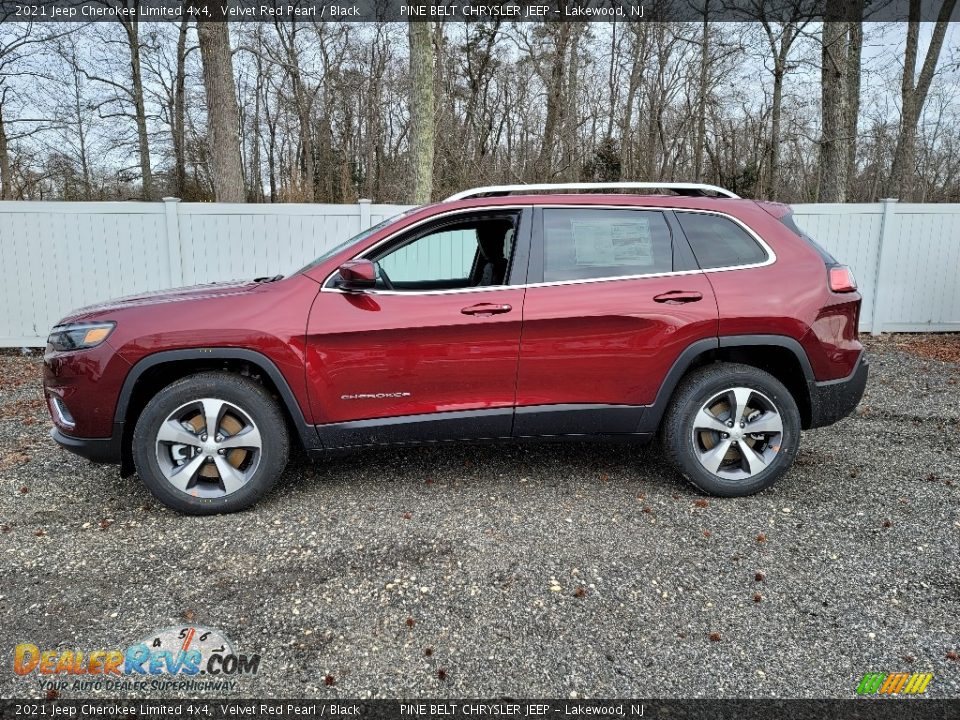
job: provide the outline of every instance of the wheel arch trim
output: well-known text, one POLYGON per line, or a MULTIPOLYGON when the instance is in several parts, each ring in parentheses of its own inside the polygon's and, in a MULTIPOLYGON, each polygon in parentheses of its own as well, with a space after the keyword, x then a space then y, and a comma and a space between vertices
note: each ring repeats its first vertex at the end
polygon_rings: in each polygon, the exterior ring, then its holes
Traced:
POLYGON ((706 354, 723 348, 757 346, 779 347, 790 351, 800 364, 807 386, 815 380, 811 364, 801 344, 795 339, 787 336, 764 334, 722 336, 702 339, 692 343, 685 348, 674 362, 661 384, 654 401, 643 419, 643 431, 656 432, 678 385, 697 359, 706 354))
POLYGON ((125 423, 134 389, 145 372, 160 365, 193 360, 236 360, 247 361, 261 369, 267 374, 279 393, 283 403, 306 449, 317 447, 317 439, 314 427, 307 424, 301 408, 285 377, 270 358, 259 352, 245 348, 213 347, 211 348, 186 348, 157 352, 146 356, 134 364, 124 381, 118 398, 114 416, 114 423, 121 425, 125 423))

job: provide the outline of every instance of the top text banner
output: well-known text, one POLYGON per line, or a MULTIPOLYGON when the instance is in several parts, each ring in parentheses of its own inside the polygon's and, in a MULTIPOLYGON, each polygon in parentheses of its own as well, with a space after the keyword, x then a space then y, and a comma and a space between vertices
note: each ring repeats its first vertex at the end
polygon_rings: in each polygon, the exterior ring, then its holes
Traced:
MULTIPOLYGON (((801 22, 821 19, 902 22, 910 19, 909 0, 495 0, 199 0, 184 2, 177 0, 0 0, 0 22, 89 22, 106 21, 181 22, 184 18, 195 21, 266 22, 468 22, 487 21, 532 22, 595 21, 602 22, 691 21, 734 22, 753 21, 776 22, 801 22)), ((923 21, 942 19, 960 20, 960 4, 955 5, 951 18, 941 17, 945 0, 920 0, 919 19, 923 21)))

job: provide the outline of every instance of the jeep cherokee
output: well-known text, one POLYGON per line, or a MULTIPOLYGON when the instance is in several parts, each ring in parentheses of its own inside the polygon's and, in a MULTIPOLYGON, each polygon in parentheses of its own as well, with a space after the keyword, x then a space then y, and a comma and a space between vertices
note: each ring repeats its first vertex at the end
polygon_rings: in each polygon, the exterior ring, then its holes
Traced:
POLYGON ((312 455, 362 446, 443 441, 536 438, 624 439, 642 442, 659 435, 665 453, 687 479, 704 492, 731 497, 752 494, 771 485, 791 467, 803 430, 830 424, 850 413, 862 396, 869 368, 857 332, 861 301, 852 274, 797 228, 788 206, 744 199, 715 186, 677 183, 615 183, 477 188, 410 211, 362 232, 291 275, 186 288, 126 298, 72 312, 52 329, 45 355, 44 388, 58 444, 94 461, 120 464, 124 477, 135 471, 158 499, 185 513, 204 514, 240 510, 262 497, 282 473, 293 443, 312 455))

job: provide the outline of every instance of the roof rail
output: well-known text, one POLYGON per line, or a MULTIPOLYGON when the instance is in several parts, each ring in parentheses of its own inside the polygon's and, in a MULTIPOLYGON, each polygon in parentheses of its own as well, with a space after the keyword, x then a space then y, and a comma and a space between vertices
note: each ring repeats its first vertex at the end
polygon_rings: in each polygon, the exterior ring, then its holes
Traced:
POLYGON ((504 195, 519 192, 529 193, 534 192, 564 190, 578 191, 591 190, 654 189, 670 190, 682 195, 707 195, 712 194, 728 198, 739 199, 738 195, 726 189, 713 185, 697 183, 657 182, 610 182, 606 183, 526 184, 479 187, 463 191, 446 198, 443 202, 448 202, 472 197, 504 195))

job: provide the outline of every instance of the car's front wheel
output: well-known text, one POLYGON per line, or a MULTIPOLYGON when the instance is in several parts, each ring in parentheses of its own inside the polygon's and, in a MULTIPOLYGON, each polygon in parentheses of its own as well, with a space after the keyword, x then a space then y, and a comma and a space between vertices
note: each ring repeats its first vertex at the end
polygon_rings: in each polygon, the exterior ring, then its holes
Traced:
POLYGON ((132 439, 132 453, 139 476, 155 496, 166 505, 188 514, 211 514, 238 511, 255 503, 271 488, 286 466, 289 450, 289 438, 284 417, 276 402, 264 387, 251 379, 226 372, 206 372, 187 377, 168 385, 149 401, 138 419, 132 439))
POLYGON ((738 497, 753 494, 770 486, 792 467, 799 445, 801 420, 796 402, 785 386, 770 374, 752 366, 728 363, 717 363, 692 372, 679 386, 664 419, 662 430, 662 441, 668 456, 685 477, 704 492, 725 497, 738 497))

